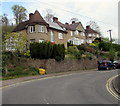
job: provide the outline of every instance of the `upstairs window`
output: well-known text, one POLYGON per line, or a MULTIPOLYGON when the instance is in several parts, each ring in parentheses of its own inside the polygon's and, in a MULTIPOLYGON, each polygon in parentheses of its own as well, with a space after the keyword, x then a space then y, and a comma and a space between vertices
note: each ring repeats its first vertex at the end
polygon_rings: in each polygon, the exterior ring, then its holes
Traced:
POLYGON ((45 26, 41 25, 40 26, 40 31, 38 32, 45 32, 45 26))
POLYGON ((51 33, 51 42, 54 42, 54 32, 53 31, 49 32, 51 33))
POLYGON ((31 26, 30 27, 30 33, 36 32, 35 31, 35 25, 31 26))
POLYGON ((74 33, 76 35, 80 34, 79 33, 77 29, 74 33))
POLYGON ((71 36, 73 36, 73 32, 71 30, 70 34, 71 32, 71 36))
POLYGON ((58 36, 59 39, 63 39, 63 33, 59 33, 58 36))

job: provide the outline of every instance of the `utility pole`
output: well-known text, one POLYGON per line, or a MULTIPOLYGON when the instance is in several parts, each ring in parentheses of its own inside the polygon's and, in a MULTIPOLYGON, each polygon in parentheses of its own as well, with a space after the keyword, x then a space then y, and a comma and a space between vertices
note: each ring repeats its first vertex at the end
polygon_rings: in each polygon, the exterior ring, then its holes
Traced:
POLYGON ((113 30, 110 30, 106 31, 110 33, 110 41, 112 44, 112 40, 111 31, 113 30))

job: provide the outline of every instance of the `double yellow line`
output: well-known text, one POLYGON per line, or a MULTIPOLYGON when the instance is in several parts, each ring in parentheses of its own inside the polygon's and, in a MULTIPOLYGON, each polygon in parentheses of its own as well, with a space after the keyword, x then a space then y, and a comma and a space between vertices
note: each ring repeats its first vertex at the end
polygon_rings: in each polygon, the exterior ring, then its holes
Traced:
POLYGON ((117 99, 120 100, 120 96, 113 91, 111 87, 111 83, 113 79, 114 79, 118 76, 120 75, 115 75, 117 76, 114 76, 108 79, 106 85, 107 91, 113 96, 117 99))

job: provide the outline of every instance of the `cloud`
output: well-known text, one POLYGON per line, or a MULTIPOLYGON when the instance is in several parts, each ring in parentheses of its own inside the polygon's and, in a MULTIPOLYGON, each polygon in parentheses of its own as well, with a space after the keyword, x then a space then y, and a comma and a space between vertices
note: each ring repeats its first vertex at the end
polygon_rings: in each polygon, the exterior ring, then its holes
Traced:
MULTIPOLYGON (((26 9, 28 10, 28 14, 29 13, 33 12, 32 13, 37 9, 41 14, 44 18, 44 14, 45 15, 43 11, 48 8, 53 10, 53 12, 55 12, 57 17, 58 17, 61 22, 66 23, 64 22, 69 22, 70 19, 74 17, 78 18, 82 23, 85 28, 87 22, 91 20, 97 22, 100 27, 104 37, 109 37, 107 30, 112 29, 112 32, 114 36, 114 38, 117 38, 118 34, 118 27, 117 29, 118 23, 118 1, 120 0, 57 0, 59 1, 53 0, 30 0, 15 0, 16 3, 18 1, 23 2, 27 2, 26 5, 26 9)), ((14 0, 4 0, 6 1, 10 1, 14 2, 14 0)))

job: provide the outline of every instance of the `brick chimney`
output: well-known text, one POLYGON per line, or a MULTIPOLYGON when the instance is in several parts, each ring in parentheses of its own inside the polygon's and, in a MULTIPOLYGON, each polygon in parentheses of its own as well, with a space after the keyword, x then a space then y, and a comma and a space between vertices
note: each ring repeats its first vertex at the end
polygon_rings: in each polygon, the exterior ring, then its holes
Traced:
POLYGON ((72 21, 72 24, 76 23, 74 22, 76 21, 72 21))
POLYGON ((29 16, 29 20, 31 20, 31 19, 34 14, 32 13, 30 13, 29 16))
POLYGON ((66 22, 65 25, 69 25, 70 24, 66 22))
POLYGON ((58 18, 57 17, 53 17, 53 22, 58 22, 58 18))
POLYGON ((90 28, 89 24, 87 27, 86 25, 86 29, 89 29, 90 28))

